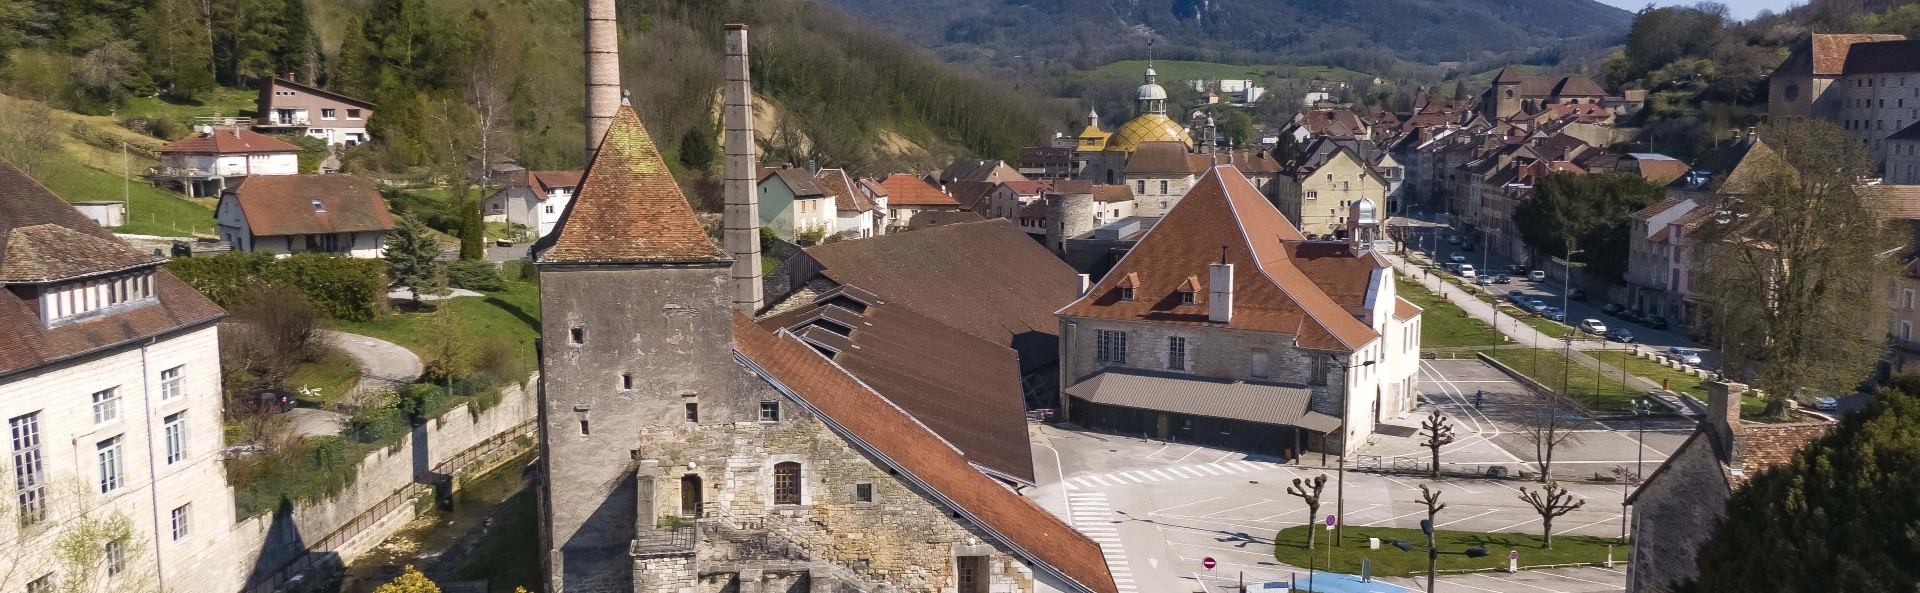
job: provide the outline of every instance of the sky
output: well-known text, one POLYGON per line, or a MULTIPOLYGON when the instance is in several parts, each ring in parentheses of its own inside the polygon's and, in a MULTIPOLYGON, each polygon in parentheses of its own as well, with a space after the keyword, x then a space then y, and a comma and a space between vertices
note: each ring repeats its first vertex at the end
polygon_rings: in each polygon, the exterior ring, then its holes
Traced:
MULTIPOLYGON (((1733 17, 1743 20, 1753 18, 1760 10, 1771 10, 1778 13, 1790 6, 1807 4, 1805 0, 1717 0, 1729 6, 1733 17)), ((1647 5, 1648 0, 1599 0, 1600 2, 1632 11, 1637 11, 1647 5)), ((1695 5, 1696 0, 1675 1, 1671 0, 1656 0, 1652 3, 1660 6, 1675 5, 1695 5)))

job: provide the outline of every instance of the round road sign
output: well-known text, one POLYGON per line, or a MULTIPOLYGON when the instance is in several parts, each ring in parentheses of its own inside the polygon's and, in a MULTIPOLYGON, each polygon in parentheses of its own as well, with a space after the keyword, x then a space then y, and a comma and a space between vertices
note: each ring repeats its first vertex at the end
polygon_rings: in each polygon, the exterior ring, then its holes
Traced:
POLYGON ((1214 568, 1217 564, 1214 558, 1210 557, 1205 557, 1203 560, 1203 567, 1210 570, 1214 568))
POLYGON ((1336 519, 1335 515, 1330 514, 1325 517, 1325 524, 1330 527, 1336 525, 1336 519))
POLYGON ((1518 555, 1517 551, 1510 551, 1509 556, 1509 560, 1517 560, 1518 555))

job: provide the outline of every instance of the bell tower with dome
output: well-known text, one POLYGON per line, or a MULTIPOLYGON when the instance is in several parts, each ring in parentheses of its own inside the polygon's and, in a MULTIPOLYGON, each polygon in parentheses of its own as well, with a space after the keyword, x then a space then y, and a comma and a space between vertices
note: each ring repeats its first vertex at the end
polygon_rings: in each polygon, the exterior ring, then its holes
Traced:
POLYGON ((1186 145, 1190 151, 1195 144, 1186 128, 1167 116, 1167 92, 1157 81, 1157 73, 1149 59, 1144 77, 1144 83, 1136 90, 1136 117, 1106 137, 1103 148, 1098 154, 1090 155, 1089 163, 1082 177, 1098 183, 1120 183, 1128 161, 1142 142, 1177 141, 1186 145))

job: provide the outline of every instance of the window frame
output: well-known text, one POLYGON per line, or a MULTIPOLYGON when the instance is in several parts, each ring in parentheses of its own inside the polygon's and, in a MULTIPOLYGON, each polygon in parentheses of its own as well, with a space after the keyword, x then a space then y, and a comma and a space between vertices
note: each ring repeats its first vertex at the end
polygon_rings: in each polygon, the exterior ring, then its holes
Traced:
POLYGON ((773 505, 795 506, 803 504, 803 468, 799 462, 793 461, 784 461, 775 464, 773 468, 773 505))
POLYGON ((1167 340, 1168 370, 1187 372, 1190 360, 1190 348, 1187 338, 1183 336, 1169 336, 1167 340))
POLYGON ((170 510, 170 533, 171 541, 181 541, 191 536, 191 503, 187 503, 170 510))
POLYGON ((189 434, 188 417, 187 412, 181 411, 163 417, 163 437, 165 445, 165 464, 170 465, 186 460, 187 456, 189 434))
POLYGON ((780 403, 777 400, 773 401, 760 401, 759 422, 766 423, 776 423, 780 421, 781 417, 780 403))
POLYGON ((1101 363, 1125 365, 1127 360, 1127 332, 1122 330, 1095 329, 1096 344, 1095 361, 1101 363))
POLYGON ((115 435, 96 442, 96 466, 98 482, 98 493, 103 494, 110 494, 123 486, 125 459, 122 435, 115 435))
POLYGON ((116 386, 94 392, 91 396, 91 409, 93 414, 94 426, 103 426, 115 423, 120 420, 120 409, 121 398, 118 392, 119 386, 116 386))
POLYGON ((45 490, 47 481, 45 464, 42 452, 42 441, 38 424, 39 411, 9 419, 9 424, 19 525, 23 527, 36 524, 45 519, 47 508, 45 490))
POLYGON ((165 369, 160 372, 161 390, 161 401, 165 402, 180 398, 185 395, 184 384, 184 365, 178 365, 169 369, 165 369))

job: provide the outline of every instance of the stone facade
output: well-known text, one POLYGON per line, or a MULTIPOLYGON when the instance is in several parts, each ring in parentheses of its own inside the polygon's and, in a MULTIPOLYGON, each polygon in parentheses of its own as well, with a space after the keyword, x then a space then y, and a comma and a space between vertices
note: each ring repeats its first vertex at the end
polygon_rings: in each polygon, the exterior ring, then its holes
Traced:
POLYGON ((1349 206, 1363 198, 1378 204, 1387 204, 1387 186, 1384 179, 1347 150, 1338 150, 1326 163, 1315 169, 1300 172, 1298 176, 1283 175, 1278 178, 1278 208, 1302 233, 1316 237, 1330 237, 1346 229, 1349 206))
MULTIPOLYGON (((1669 591, 1674 581, 1697 576, 1693 569, 1698 549, 1711 534, 1711 527, 1724 513, 1725 504, 1730 492, 1724 480, 1672 480, 1652 481, 1635 495, 1631 520, 1634 543, 1628 565, 1628 593, 1652 593, 1669 591)), ((1705 432, 1698 432, 1665 463, 1666 470, 1689 476, 1711 476, 1721 472, 1720 464, 1705 432)))
POLYGON ((1157 371, 1185 372, 1204 377, 1263 381, 1306 386, 1313 392, 1310 410, 1340 417, 1341 387, 1346 380, 1346 371, 1334 365, 1327 370, 1324 381, 1316 381, 1312 374, 1312 361, 1336 353, 1295 347, 1294 335, 1191 325, 1180 325, 1084 318, 1062 318, 1063 374, 1070 385, 1092 376, 1109 367, 1123 367, 1157 371), (1127 332, 1127 352, 1125 365, 1095 360, 1097 333, 1102 330, 1127 332), (1168 337, 1186 337, 1188 363, 1185 369, 1169 369, 1168 337), (1254 359, 1261 354, 1266 354, 1266 377, 1253 376, 1254 359))

